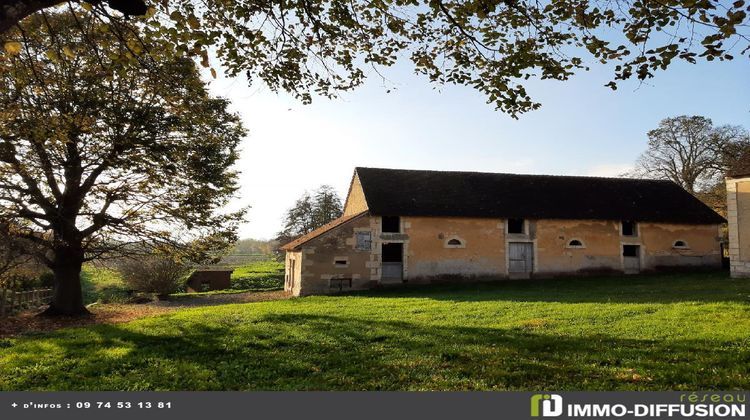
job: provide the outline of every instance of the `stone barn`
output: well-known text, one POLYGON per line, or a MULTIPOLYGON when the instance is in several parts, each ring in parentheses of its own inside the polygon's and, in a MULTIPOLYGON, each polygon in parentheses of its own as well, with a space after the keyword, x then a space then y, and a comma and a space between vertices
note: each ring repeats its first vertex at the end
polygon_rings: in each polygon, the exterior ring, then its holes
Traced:
POLYGON ((297 296, 409 283, 427 283, 437 281, 517 279, 603 273, 636 273, 663 270, 719 269, 721 265, 721 226, 726 220, 673 182, 635 179, 357 168, 352 178, 342 217, 282 247, 286 252, 286 290, 297 296))
POLYGON ((750 152, 745 154, 731 170, 726 180, 727 188, 727 210, 730 260, 730 269, 732 277, 750 277, 750 152))

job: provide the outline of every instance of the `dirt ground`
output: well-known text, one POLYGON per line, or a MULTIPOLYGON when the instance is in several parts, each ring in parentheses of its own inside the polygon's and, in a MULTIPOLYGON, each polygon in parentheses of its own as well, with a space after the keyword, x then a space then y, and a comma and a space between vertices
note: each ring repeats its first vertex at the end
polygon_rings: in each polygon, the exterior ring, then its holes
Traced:
POLYGON ((223 304, 246 303, 286 299, 292 297, 283 291, 270 291, 268 292, 253 292, 230 294, 222 294, 208 295, 193 297, 182 297, 172 300, 156 302, 149 304, 161 308, 172 308, 219 305, 223 304))
POLYGON ((161 301, 143 304, 99 304, 88 306, 92 316, 84 317, 56 317, 52 318, 35 316, 45 308, 32 311, 27 311, 14 316, 0 319, 0 338, 12 337, 23 333, 34 332, 52 331, 62 328, 75 327, 98 324, 114 324, 128 322, 136 319, 168 313, 181 308, 239 303, 245 303, 285 299, 290 297, 282 291, 274 291, 272 292, 254 292, 194 297, 183 297, 173 301, 161 301))

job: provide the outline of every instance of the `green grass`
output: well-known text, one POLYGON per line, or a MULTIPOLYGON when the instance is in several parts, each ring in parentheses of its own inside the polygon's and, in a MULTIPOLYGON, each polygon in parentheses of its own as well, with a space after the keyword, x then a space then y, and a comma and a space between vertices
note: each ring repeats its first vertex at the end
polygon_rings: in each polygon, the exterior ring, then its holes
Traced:
POLYGON ((251 291, 262 291, 279 290, 283 289, 284 277, 284 263, 270 260, 254 262, 236 268, 231 277, 231 288, 236 290, 251 291))
POLYGON ((97 302, 104 303, 111 303, 124 302, 128 299, 127 288, 119 274, 116 270, 111 269, 88 264, 83 267, 81 274, 81 279, 84 302, 86 304, 97 302))
POLYGON ((322 296, 279 301, 189 309, 125 324, 63 330, 52 334, 7 340, 0 352, 0 390, 495 390, 597 390, 630 389, 653 390, 750 389, 750 280, 730 280, 723 274, 678 275, 512 282, 375 291, 344 296, 322 296))

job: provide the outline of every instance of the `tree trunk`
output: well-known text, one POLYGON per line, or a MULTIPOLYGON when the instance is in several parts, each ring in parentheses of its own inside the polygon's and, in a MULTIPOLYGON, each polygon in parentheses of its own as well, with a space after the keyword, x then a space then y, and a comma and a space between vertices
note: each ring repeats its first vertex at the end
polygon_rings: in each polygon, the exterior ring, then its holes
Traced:
POLYGON ((90 315, 90 313, 83 304, 82 290, 80 278, 81 270, 84 258, 83 250, 77 249, 63 248, 55 250, 53 269, 54 279, 54 290, 52 302, 49 307, 42 315, 49 316, 56 316, 60 315, 75 316, 90 315))

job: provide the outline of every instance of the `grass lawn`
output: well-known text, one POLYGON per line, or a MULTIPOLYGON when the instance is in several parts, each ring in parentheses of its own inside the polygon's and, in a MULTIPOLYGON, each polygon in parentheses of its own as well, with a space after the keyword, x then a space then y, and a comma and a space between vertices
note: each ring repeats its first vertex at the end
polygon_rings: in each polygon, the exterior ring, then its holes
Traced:
POLYGON ((507 282, 492 284, 431 287, 188 309, 118 325, 102 325, 0 341, 0 390, 412 390, 521 389, 525 390, 644 389, 750 389, 750 280, 729 280, 725 274, 684 274, 680 275, 507 282))
POLYGON ((282 290, 284 282, 284 263, 276 261, 271 260, 267 261, 259 261, 250 263, 236 268, 232 274, 231 279, 231 285, 232 289, 246 291, 259 291, 282 290))
POLYGON ((81 281, 84 303, 88 304, 96 302, 109 303, 125 302, 128 298, 127 287, 124 283, 120 275, 116 270, 109 268, 101 267, 91 264, 87 264, 83 266, 81 274, 81 281))

